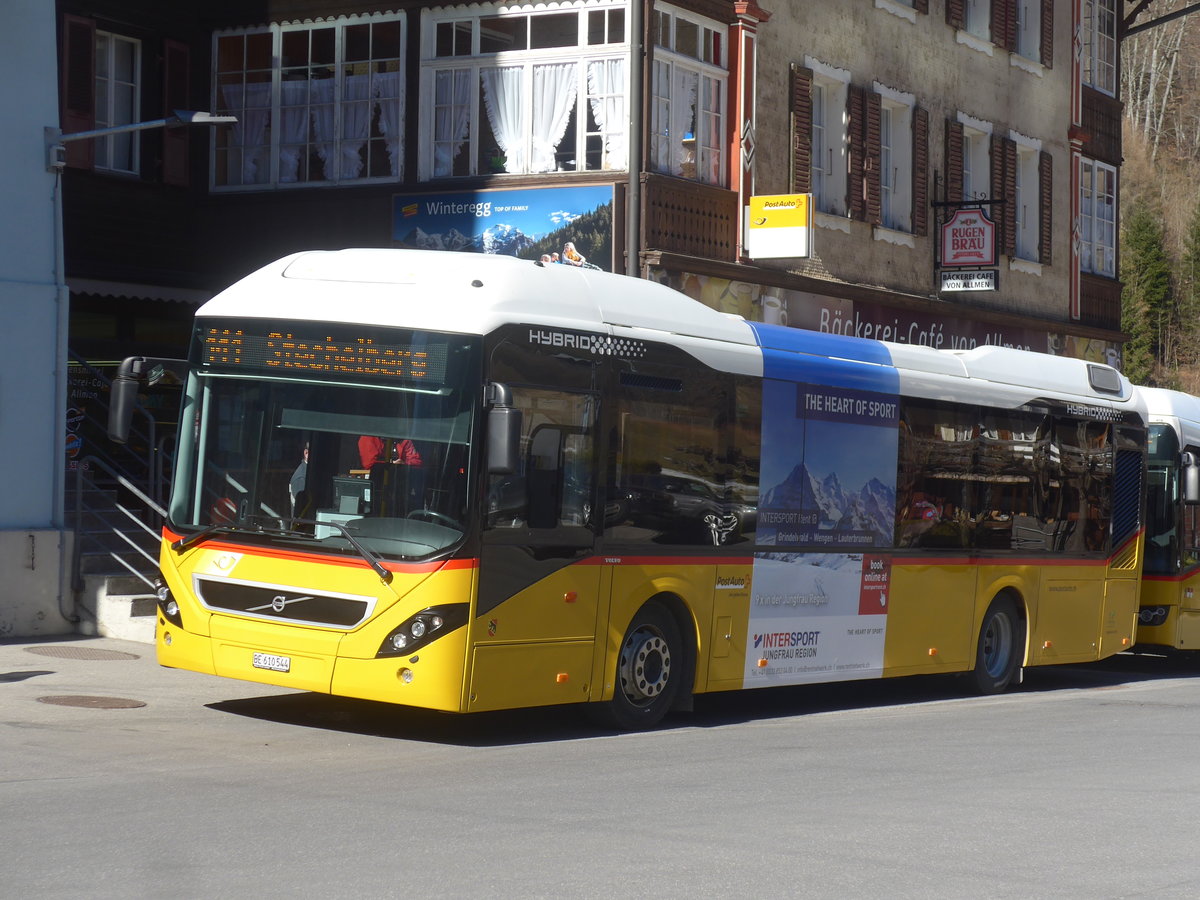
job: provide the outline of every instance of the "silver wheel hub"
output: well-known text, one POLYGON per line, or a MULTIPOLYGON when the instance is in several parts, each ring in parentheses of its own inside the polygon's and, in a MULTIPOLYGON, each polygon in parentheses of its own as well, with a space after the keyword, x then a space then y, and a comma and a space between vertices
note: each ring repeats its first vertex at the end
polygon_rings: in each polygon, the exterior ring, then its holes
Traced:
POLYGON ((671 663, 669 647, 661 635, 651 631, 640 630, 629 636, 622 649, 619 668, 622 691, 633 702, 650 702, 665 690, 669 680, 671 663))

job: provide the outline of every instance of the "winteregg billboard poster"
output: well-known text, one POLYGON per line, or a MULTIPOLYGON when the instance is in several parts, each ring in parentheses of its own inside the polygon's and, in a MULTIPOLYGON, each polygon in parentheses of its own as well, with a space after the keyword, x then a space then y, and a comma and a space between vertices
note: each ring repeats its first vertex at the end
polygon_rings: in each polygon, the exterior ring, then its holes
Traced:
POLYGON ((421 249, 467 251, 504 254, 532 260, 546 257, 545 261, 613 270, 613 189, 611 185, 558 187, 396 196, 393 203, 393 240, 400 246, 421 249))

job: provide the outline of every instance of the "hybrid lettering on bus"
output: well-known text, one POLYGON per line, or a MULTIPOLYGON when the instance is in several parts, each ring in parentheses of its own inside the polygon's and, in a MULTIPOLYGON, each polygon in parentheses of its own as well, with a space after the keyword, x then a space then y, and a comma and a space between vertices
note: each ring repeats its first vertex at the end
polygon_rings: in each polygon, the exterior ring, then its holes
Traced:
MULTIPOLYGON (((297 253, 247 277, 199 309, 187 370, 173 488, 162 546, 156 652, 164 665, 314 691, 455 712, 584 703, 621 728, 648 727, 703 692, 920 673, 967 672, 982 692, 1002 691, 1026 666, 1100 659, 1130 646, 1139 603, 1146 413, 1138 393, 1113 368, 992 346, 951 352, 754 323, 723 315, 651 281, 483 255, 392 250, 297 253)), ((114 388, 114 432, 119 439, 128 398, 157 363, 131 358, 114 388)))

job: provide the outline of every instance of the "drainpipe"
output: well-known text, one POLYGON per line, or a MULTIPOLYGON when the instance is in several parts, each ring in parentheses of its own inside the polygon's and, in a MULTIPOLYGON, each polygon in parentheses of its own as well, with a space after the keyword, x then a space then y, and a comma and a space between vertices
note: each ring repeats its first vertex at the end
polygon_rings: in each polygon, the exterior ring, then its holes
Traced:
POLYGON ((647 0, 634 0, 631 4, 630 35, 630 83, 628 168, 629 172, 626 199, 626 274, 633 277, 640 277, 640 219, 641 197, 640 183, 644 97, 644 54, 645 8, 647 0))

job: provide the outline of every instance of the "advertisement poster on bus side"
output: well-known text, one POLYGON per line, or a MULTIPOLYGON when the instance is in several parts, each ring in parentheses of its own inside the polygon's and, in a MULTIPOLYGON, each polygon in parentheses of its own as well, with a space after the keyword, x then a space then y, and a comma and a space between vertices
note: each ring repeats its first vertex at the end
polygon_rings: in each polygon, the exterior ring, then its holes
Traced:
POLYGON ((895 392, 846 386, 809 384, 771 379, 764 381, 759 541, 776 549, 755 554, 748 626, 745 682, 748 687, 878 677, 882 671, 890 576, 890 551, 894 538, 899 407, 895 392))
POLYGON ((873 678, 882 674, 891 560, 886 554, 826 553, 759 553, 754 561, 744 684, 750 687, 873 678))

